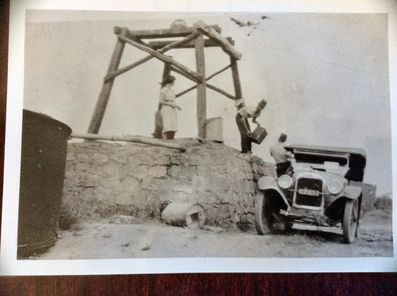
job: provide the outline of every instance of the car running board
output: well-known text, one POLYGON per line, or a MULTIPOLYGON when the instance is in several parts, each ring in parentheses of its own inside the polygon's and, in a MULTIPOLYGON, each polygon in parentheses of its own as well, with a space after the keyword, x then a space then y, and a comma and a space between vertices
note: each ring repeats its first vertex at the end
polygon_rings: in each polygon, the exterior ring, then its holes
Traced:
POLYGON ((329 226, 319 226, 301 223, 293 223, 292 225, 292 229, 301 230, 318 231, 334 233, 339 235, 343 234, 343 230, 341 228, 333 226, 327 227, 329 226))

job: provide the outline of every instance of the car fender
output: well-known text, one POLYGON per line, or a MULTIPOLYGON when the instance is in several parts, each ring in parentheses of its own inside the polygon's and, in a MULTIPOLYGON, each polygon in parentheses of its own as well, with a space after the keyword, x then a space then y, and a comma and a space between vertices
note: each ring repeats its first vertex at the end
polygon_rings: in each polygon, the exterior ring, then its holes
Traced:
POLYGON ((271 188, 275 189, 279 189, 278 186, 277 180, 274 177, 270 176, 264 176, 260 178, 259 177, 258 184, 258 188, 261 190, 265 190, 271 188))
MULTIPOLYGON (((346 188, 338 195, 330 197, 329 201, 328 206, 326 206, 326 215, 329 216, 333 215, 333 213, 338 213, 345 205, 345 201, 348 200, 358 200, 359 206, 359 217, 358 217, 360 220, 361 203, 361 199, 362 191, 360 187, 354 186, 346 186, 346 188)), ((338 218, 342 219, 341 217, 338 218)))
POLYGON ((360 187, 356 186, 346 186, 345 190, 344 191, 343 196, 349 199, 357 199, 361 196, 362 192, 362 189, 360 187))
POLYGON ((283 191, 279 186, 277 181, 274 177, 268 176, 263 176, 265 177, 261 177, 258 181, 258 186, 259 190, 264 192, 269 190, 273 190, 277 192, 287 207, 288 210, 290 207, 289 203, 283 191))
POLYGON ((351 199, 352 200, 359 199, 362 193, 362 189, 360 187, 356 186, 346 186, 344 190, 339 194, 335 196, 332 196, 329 201, 329 204, 331 204, 340 199, 343 198, 351 199))

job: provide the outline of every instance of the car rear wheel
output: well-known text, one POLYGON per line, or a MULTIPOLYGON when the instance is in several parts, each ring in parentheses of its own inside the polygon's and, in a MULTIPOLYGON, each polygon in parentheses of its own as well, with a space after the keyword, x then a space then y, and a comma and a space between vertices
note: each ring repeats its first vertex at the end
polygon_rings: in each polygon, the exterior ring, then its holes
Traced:
POLYGON ((274 233, 286 229, 287 225, 279 214, 280 208, 272 203, 269 195, 263 192, 259 192, 256 197, 255 204, 255 226, 258 233, 262 235, 270 233, 274 233))
POLYGON ((345 204, 343 222, 343 238, 345 243, 351 243, 354 241, 356 234, 358 222, 358 200, 347 200, 345 204))

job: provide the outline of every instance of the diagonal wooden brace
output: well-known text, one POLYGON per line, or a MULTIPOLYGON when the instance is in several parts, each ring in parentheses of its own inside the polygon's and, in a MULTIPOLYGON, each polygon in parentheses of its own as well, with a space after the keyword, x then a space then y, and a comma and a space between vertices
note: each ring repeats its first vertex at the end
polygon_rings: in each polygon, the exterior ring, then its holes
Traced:
POLYGON ((154 50, 139 43, 123 36, 119 36, 118 38, 122 41, 131 45, 148 53, 159 60, 170 64, 176 68, 183 72, 188 76, 195 80, 198 80, 200 83, 203 79, 203 77, 199 75, 182 64, 167 56, 154 50))
MULTIPOLYGON (((235 100, 236 100, 236 97, 217 87, 208 83, 206 83, 206 87, 211 89, 225 96, 230 99, 235 100)), ((183 72, 176 68, 171 66, 171 70, 193 81, 198 82, 193 79, 189 77, 183 72)), ((197 87, 195 85, 193 89, 197 87)), ((179 94, 178 94, 179 96, 181 95, 179 94)))
MULTIPOLYGON (((88 133, 98 133, 102 122, 109 99, 112 88, 113 87, 114 79, 110 79, 102 84, 102 87, 94 110, 88 129, 88 133)), ((124 49, 124 42, 118 40, 115 46, 107 72, 107 73, 111 73, 117 69, 120 63, 122 54, 124 49)), ((126 34, 126 30, 124 28, 120 33, 120 35, 126 34)))
POLYGON ((236 100, 236 97, 217 87, 208 83, 207 82, 206 87, 211 89, 229 98, 229 99, 236 100))
MULTIPOLYGON (((232 66, 230 65, 227 66, 212 74, 206 78, 206 81, 208 81, 214 77, 218 75, 226 70, 232 66)), ((193 86, 192 86, 181 92, 177 94, 176 93, 176 97, 179 97, 197 88, 197 84, 193 86)))
MULTIPOLYGON (((146 39, 159 38, 167 38, 180 37, 184 37, 197 30, 193 27, 186 27, 186 28, 176 31, 171 28, 160 29, 146 30, 130 30, 127 28, 125 28, 127 33, 126 35, 128 38, 137 37, 146 39)), ((210 27, 214 29, 216 32, 221 33, 221 28, 217 25, 210 25, 210 27)), ((114 26, 114 33, 117 34, 124 28, 120 27, 116 26, 115 28, 114 26)))
POLYGON ((194 82, 198 83, 200 82, 199 80, 195 78, 190 76, 184 72, 173 66, 170 67, 171 71, 175 72, 194 82))
MULTIPOLYGON (((105 82, 122 74, 148 61, 153 58, 155 57, 151 54, 131 64, 117 70, 107 75, 104 79, 105 82)), ((179 47, 179 46, 189 42, 196 38, 199 34, 197 32, 193 32, 193 33, 182 39, 172 43, 170 43, 158 50, 157 51, 157 52, 162 53, 164 53, 170 49, 179 47)))
MULTIPOLYGON (((147 44, 149 47, 155 50, 158 50, 171 43, 173 42, 171 41, 164 40, 161 40, 157 41, 149 41, 147 44)), ((220 47, 219 43, 215 41, 212 39, 206 38, 204 41, 204 46, 205 48, 212 47, 220 47)), ((178 45, 178 46, 174 48, 176 49, 194 48, 194 43, 193 41, 189 41, 189 42, 178 45)), ((234 40, 230 37, 225 37, 227 41, 228 40, 230 44, 234 45, 234 40)))
POLYGON ((202 21, 199 21, 193 25, 195 27, 200 30, 206 35, 210 38, 218 43, 219 43, 223 50, 231 56, 237 59, 241 59, 242 54, 224 37, 217 32, 212 28, 202 21))

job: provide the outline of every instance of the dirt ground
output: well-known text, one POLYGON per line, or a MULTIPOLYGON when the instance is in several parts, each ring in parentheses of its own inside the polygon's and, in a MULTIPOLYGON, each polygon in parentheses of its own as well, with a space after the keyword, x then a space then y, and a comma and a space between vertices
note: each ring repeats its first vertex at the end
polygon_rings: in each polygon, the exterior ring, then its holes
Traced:
POLYGON ((204 227, 204 229, 192 229, 170 226, 158 223, 138 221, 131 217, 125 216, 118 216, 93 222, 84 222, 69 231, 61 231, 56 245, 43 254, 29 258, 32 259, 83 259, 126 258, 179 257, 292 257, 380 257, 393 256, 392 227, 392 219, 391 212, 378 210, 367 214, 361 221, 358 238, 351 244, 343 244, 340 236, 335 234, 300 231, 296 231, 286 234, 272 234, 261 236, 253 232, 227 232, 221 228, 211 227, 204 227))

